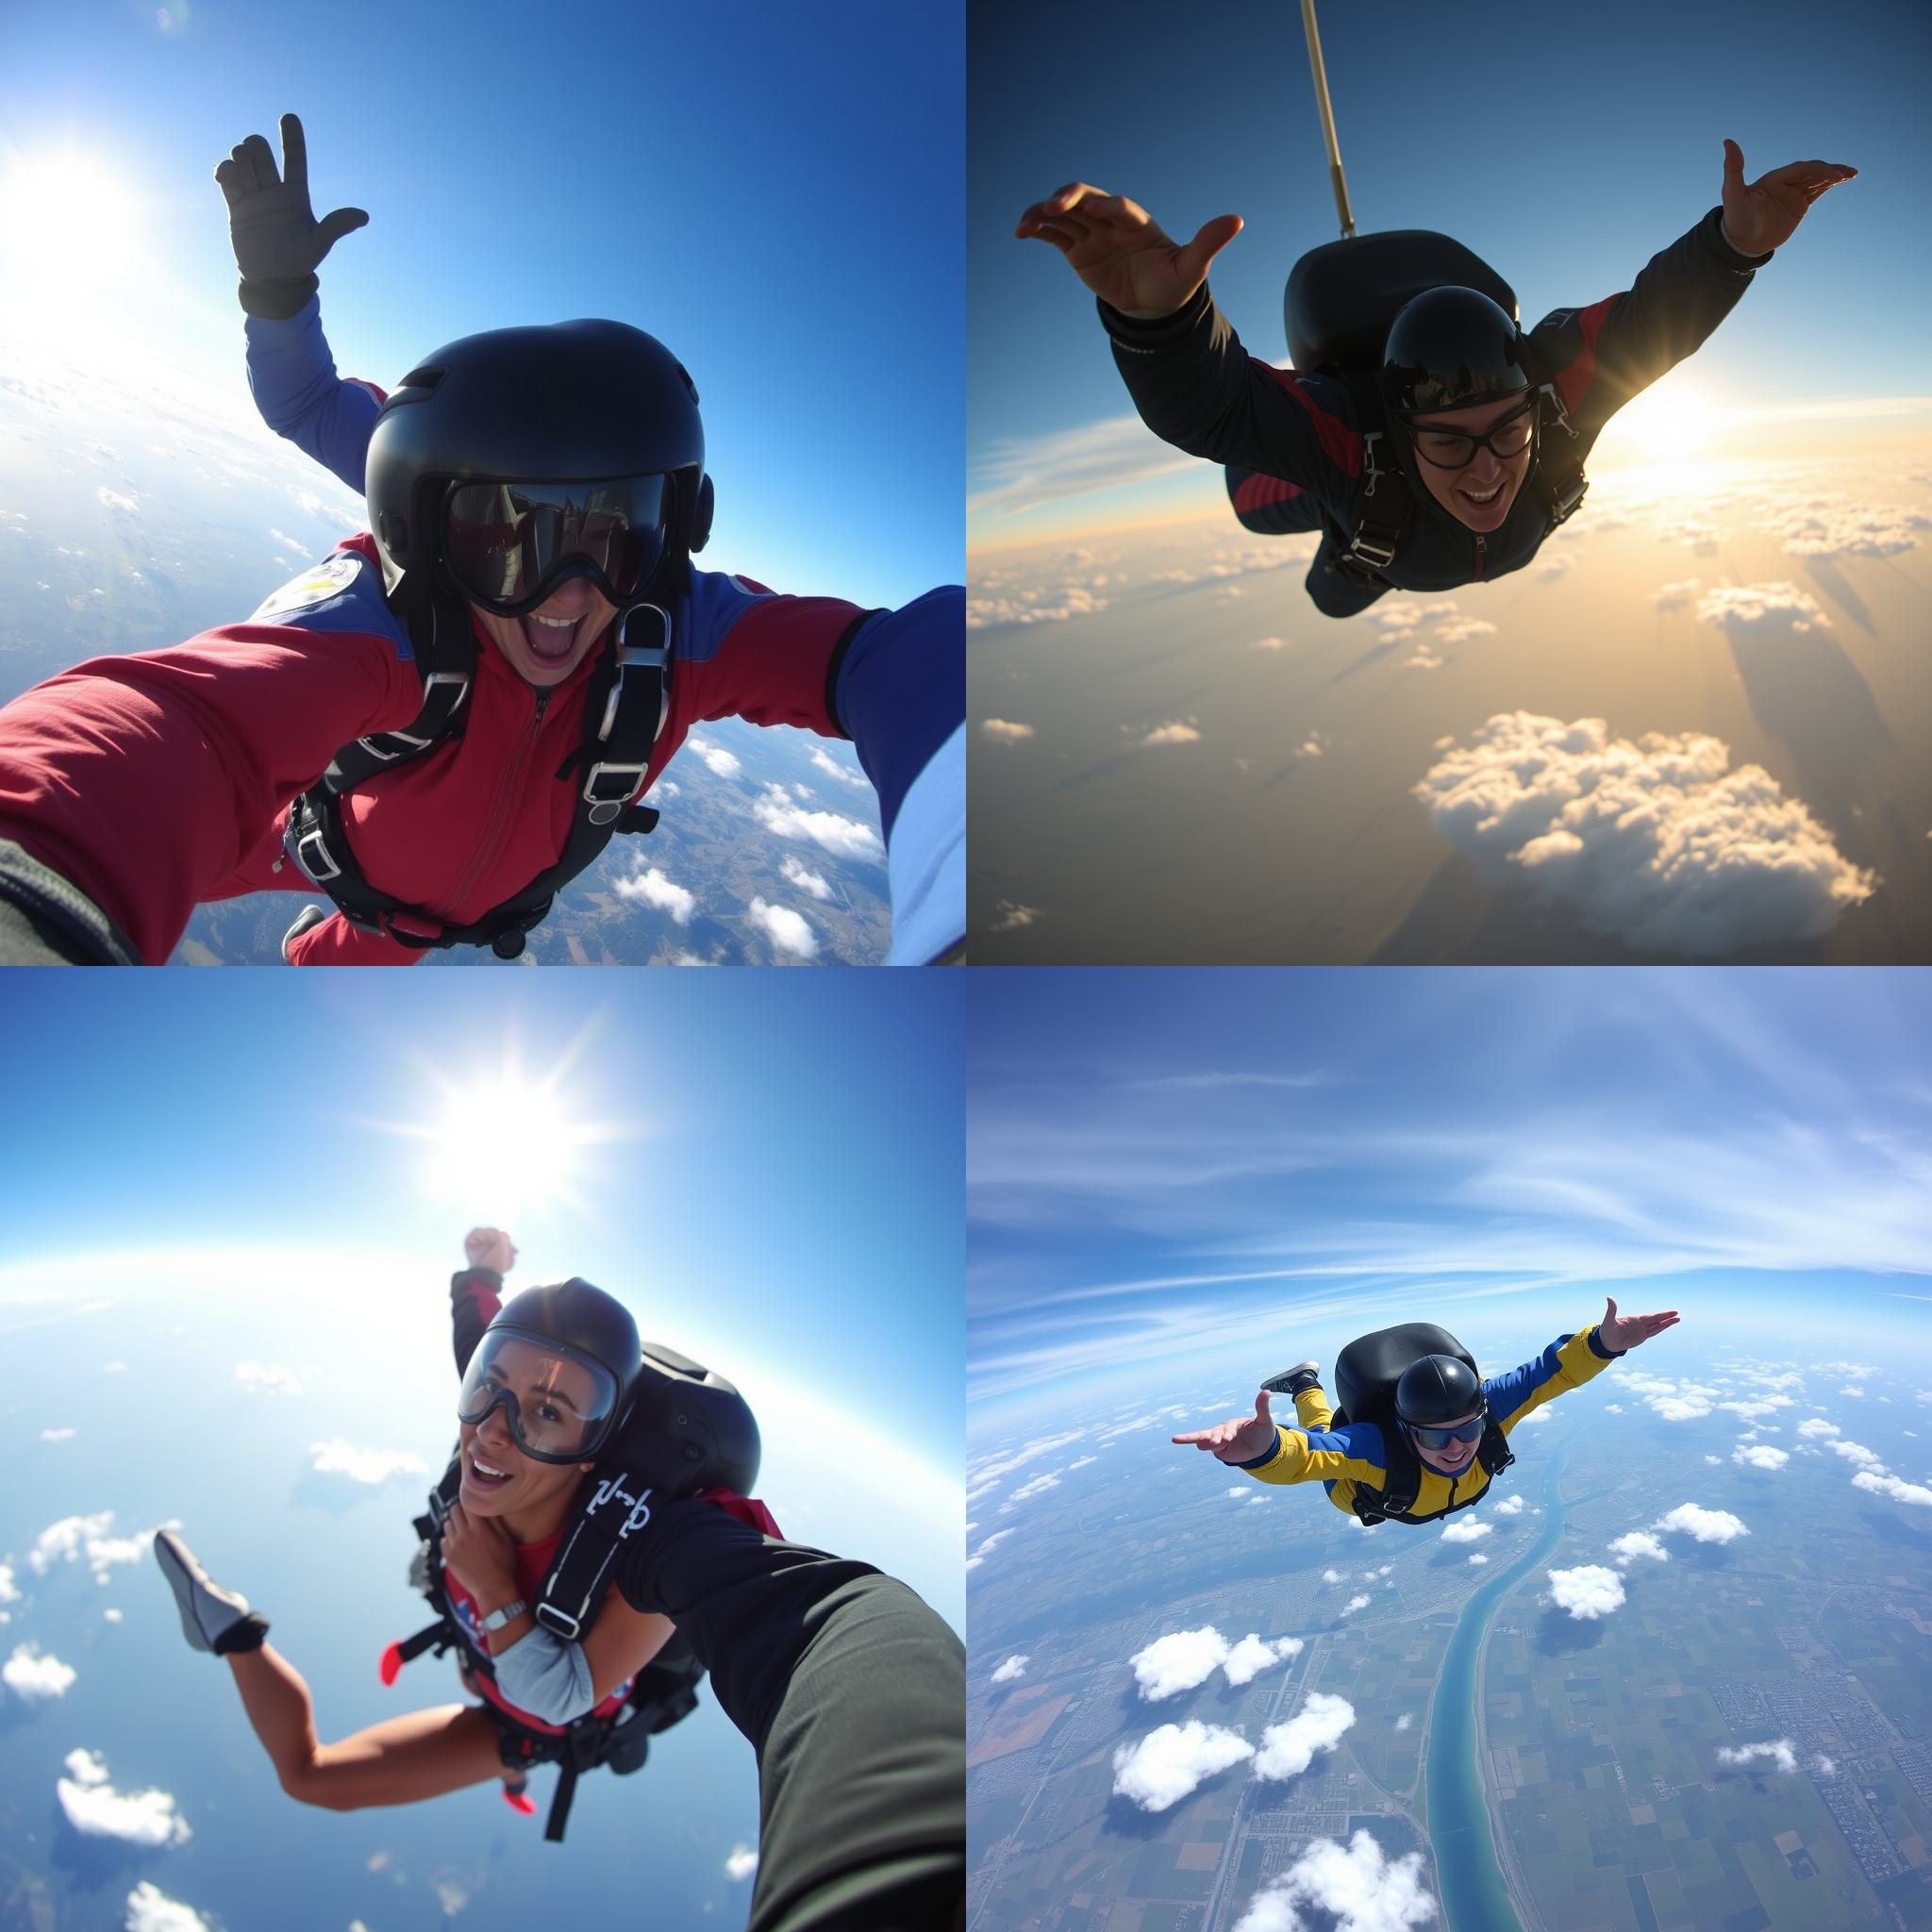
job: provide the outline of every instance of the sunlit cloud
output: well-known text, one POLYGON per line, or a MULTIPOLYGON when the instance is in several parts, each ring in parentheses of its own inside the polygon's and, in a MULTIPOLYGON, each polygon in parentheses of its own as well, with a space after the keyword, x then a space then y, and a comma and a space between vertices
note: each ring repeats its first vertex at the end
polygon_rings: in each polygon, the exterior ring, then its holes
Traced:
POLYGON ((1726 747, 1708 735, 1648 733, 1636 742, 1612 738, 1601 718, 1573 721, 1518 712, 1492 716, 1473 741, 1448 747, 1414 791, 1445 838, 1501 874, 1520 878, 1575 908, 1588 927, 1637 948, 1692 957, 1721 956, 1771 941, 1819 937, 1876 889, 1877 875, 1846 860, 1802 803, 1787 798, 1766 772, 1750 764, 1732 771, 1726 747))

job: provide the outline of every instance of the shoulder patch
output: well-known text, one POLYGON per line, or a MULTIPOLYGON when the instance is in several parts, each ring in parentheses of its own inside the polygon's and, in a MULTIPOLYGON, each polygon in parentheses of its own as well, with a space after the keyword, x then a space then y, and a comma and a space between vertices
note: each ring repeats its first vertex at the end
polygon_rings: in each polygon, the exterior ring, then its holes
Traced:
POLYGON ((297 610, 310 610, 348 592, 366 565, 364 559, 352 551, 338 550, 325 560, 275 591, 250 615, 249 623, 281 619, 297 610))

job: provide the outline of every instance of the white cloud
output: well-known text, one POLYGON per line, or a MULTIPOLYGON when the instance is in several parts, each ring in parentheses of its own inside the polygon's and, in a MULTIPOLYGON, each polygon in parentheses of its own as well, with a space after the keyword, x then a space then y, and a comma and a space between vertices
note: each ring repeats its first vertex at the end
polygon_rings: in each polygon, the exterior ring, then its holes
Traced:
POLYGON ((1342 1573, 1331 1567, 1324 1570, 1321 1574, 1321 1580, 1324 1584, 1334 1585, 1346 1580, 1347 1573, 1342 1573))
POLYGON ((1150 1812, 1163 1811, 1192 1792, 1203 1780, 1255 1754, 1255 1748, 1236 1732, 1190 1719, 1186 1724, 1162 1725, 1134 1745, 1120 1745, 1113 1754, 1114 1791, 1150 1812))
POLYGON ((1031 1479, 1014 1491, 1001 1506, 1002 1512, 1008 1512, 1017 1505, 1059 1485, 1059 1474, 1056 1472, 1046 1472, 1031 1479))
POLYGON ((45 1574, 57 1560, 74 1561, 84 1556, 95 1581, 105 1584, 111 1566, 141 1561, 152 1541, 152 1530, 132 1537, 115 1538, 108 1534, 116 1518, 111 1510, 91 1516, 63 1518, 42 1533, 26 1560, 36 1574, 45 1574))
POLYGON ((1524 1500, 1521 1494, 1512 1494, 1493 1505, 1492 1514, 1510 1516, 1521 1514, 1524 1507, 1524 1500))
POLYGON ((161 1893, 151 1882, 142 1880, 125 1900, 125 1932, 209 1932, 208 1922, 196 1910, 161 1893))
POLYGON ((1086 1456, 1075 1459, 1067 1466, 1070 1472, 1082 1467, 1087 1466, 1099 1460, 1096 1457, 1086 1456))
POLYGON ((1861 1470, 1852 1477, 1852 1485, 1871 1492, 1887 1496, 1898 1503, 1921 1507, 1932 1506, 1932 1488, 1911 1484, 1889 1474, 1861 1470))
POLYGON ((1346 1848, 1327 1838, 1312 1840, 1289 1868, 1270 1880, 1237 1924, 1233 1932, 1307 1932, 1308 1922, 1301 1908, 1307 1906, 1322 1915, 1320 1923, 1337 1932, 1402 1932, 1437 1923, 1434 1895, 1423 1878, 1421 1853, 1411 1851, 1391 1861, 1367 1830, 1357 1831, 1346 1848))
POLYGON ((78 1433, 74 1427, 58 1427, 41 1430, 41 1440, 44 1441, 57 1442, 71 1440, 78 1433))
POLYGON ((691 891, 674 881, 659 868, 652 866, 627 877, 620 877, 614 882, 618 897, 646 904, 669 912, 675 924, 688 926, 695 911, 695 898, 691 891))
POLYGON ((1266 1780, 1281 1780, 1303 1774, 1318 1753, 1331 1751, 1356 1721, 1355 1708, 1345 1698, 1317 1691, 1311 1692, 1303 1707, 1288 1722, 1267 1727, 1254 1763, 1254 1775, 1266 1780))
POLYGON ((1202 735, 1192 721, 1174 720, 1164 723, 1149 732, 1137 742, 1143 748, 1186 743, 1198 741, 1202 735))
POLYGON ((1866 1470, 1878 1471, 1884 1468, 1883 1459, 1862 1445, 1846 1440, 1839 1439, 1827 1441, 1824 1446, 1834 1453, 1866 1470))
POLYGON ((726 1876, 735 1882, 740 1882, 751 1876, 756 1870, 758 1860, 758 1852, 741 1843, 735 1845, 725 1860, 726 1876))
POLYGON ((1157 1640, 1129 1658, 1142 1697, 1147 1701, 1160 1701, 1201 1684, 1229 1657, 1229 1646, 1215 1628, 1208 1626, 1202 1629, 1171 1633, 1157 1640))
POLYGON ((1259 651, 1279 652, 1284 649, 1284 640, 1277 636, 1271 636, 1254 641, 1252 648, 1259 651))
POLYGON ((1394 1722, 1393 1728, 1396 1733, 1406 1732, 1411 1726, 1413 1720, 1413 1713, 1405 1712, 1399 1715, 1394 1722))
POLYGON ((1492 1524, 1471 1521, 1465 1518, 1462 1522, 1449 1522, 1441 1531, 1441 1541, 1446 1543, 1469 1543, 1477 1541, 1493 1534, 1492 1524))
POLYGON ((1788 1774, 1796 1771, 1795 1752, 1790 1740, 1756 1743, 1738 1748, 1721 1747, 1716 1752, 1717 1760, 1723 1764, 1747 1767, 1762 1757, 1773 1760, 1778 1772, 1788 1774))
POLYGON ((808 920, 793 908, 770 904, 760 896, 754 896, 747 909, 747 919, 751 924, 764 932, 776 950, 808 959, 815 958, 819 950, 818 940, 808 920))
POLYGON ((235 1378, 248 1388, 297 1395, 302 1394, 302 1385, 298 1377, 284 1366, 259 1364, 249 1359, 237 1363, 234 1371, 235 1378))
POLYGON ((1446 839, 1472 856, 1574 907, 1586 926, 1639 948, 1690 957, 1724 956, 1754 944, 1819 937, 1877 888, 1877 875, 1847 861, 1800 801, 1785 799, 1776 781, 1755 764, 1730 771, 1727 747, 1703 733, 1648 733, 1636 742, 1612 739, 1603 719, 1562 720, 1523 711, 1493 715, 1467 745, 1450 749, 1413 789, 1446 839))
POLYGON ((29 1704, 60 1698, 76 1680, 77 1673, 52 1655, 41 1656, 37 1645, 25 1643, 18 1645, 0 1668, 0 1682, 29 1704))
POLYGON ((174 1797, 156 1789, 122 1794, 111 1787, 103 1757, 78 1748, 64 1759, 70 1775, 57 1780, 57 1797, 72 1826, 84 1835, 112 1837, 136 1845, 156 1848, 183 1843, 192 1834, 186 1821, 177 1815, 174 1797))
POLYGON ((811 871, 794 855, 787 854, 781 863, 781 874, 790 884, 820 901, 828 901, 832 896, 832 888, 824 876, 811 871))
POLYGON ((861 771, 856 771, 834 758, 821 746, 814 745, 810 753, 810 761, 814 768, 842 783, 862 791, 870 788, 870 781, 861 771))
POLYGON ((1814 1768, 1818 1775, 1828 1777, 1836 1775, 1836 1764, 1832 1758, 1823 1754, 1817 1754, 1814 1768))
POLYGON ((968 511, 1019 514, 1041 505, 1095 491, 1112 491, 1154 477, 1191 471, 1195 460, 1153 436, 1137 414, 1130 413, 1071 428, 1030 437, 1004 439, 991 445, 975 461, 975 489, 967 497, 968 511))
POLYGON ((408 1474, 427 1474, 426 1468, 419 1457, 408 1452, 358 1449, 341 1438, 311 1444, 312 1468, 319 1474, 341 1474, 356 1482, 371 1486, 380 1485, 395 1475, 408 1474))
POLYGON ((1365 1593, 1352 1596, 1338 1614, 1345 1616, 1369 1605, 1372 1599, 1365 1593))
POLYGON ((1750 1443, 1740 1445, 1734 1450, 1731 1459, 1735 1463, 1761 1470, 1774 1471, 1783 1467, 1790 1458, 1789 1453, 1769 1444, 1750 1443))
POLYGON ((1471 1566, 1482 1566, 1489 1564, 1490 1558, 1487 1555, 1479 1553, 1474 1553, 1466 1559, 1471 1566))
POLYGON ((1800 1423, 1795 1433, 1802 1439, 1815 1439, 1835 1436, 1840 1433, 1839 1425, 1825 1419, 1814 1416, 1800 1423))
POLYGON ((1728 1511, 1707 1509, 1693 1504, 1684 1504, 1657 1519, 1654 1526, 1658 1530, 1687 1534, 1701 1542, 1724 1544, 1751 1533, 1739 1518, 1728 1511))
POLYGON ((1609 1549, 1620 1564, 1625 1565, 1640 1557, 1667 1562, 1669 1553, 1657 1538, 1645 1531, 1634 1531, 1618 1538, 1609 1544, 1609 1549))
POLYGON ((996 1685, 1014 1681, 1023 1675, 1029 1657, 1024 1653, 1008 1656, 991 1674, 991 1681, 996 1685))
POLYGON ((884 845, 876 831, 860 822, 832 812, 804 810, 795 806, 781 786, 767 786, 763 796, 754 805, 754 815, 762 825, 778 836, 811 842, 839 857, 883 861, 884 845))
POLYGON ((693 736, 687 739, 687 745, 708 767, 716 776, 726 777, 735 776, 741 769, 741 761, 736 756, 724 748, 693 736))
POLYGON ((1297 1655, 1304 1647, 1303 1640, 1292 1638, 1264 1641, 1255 1633, 1249 1633, 1230 1647, 1222 1668, 1229 1683, 1237 1687, 1244 1685, 1275 1662, 1284 1661, 1297 1655))
POLYGON ((1625 1600, 1624 1580, 1615 1571, 1597 1565, 1582 1565, 1570 1570, 1547 1572, 1556 1604, 1576 1620, 1592 1620, 1608 1615, 1622 1606, 1625 1600))
MULTIPOLYGON (((1031 1440, 1013 1451, 995 1451, 991 1459, 978 1459, 968 1465, 967 1477, 969 1483, 983 1487, 1056 1450, 1084 1441, 1088 1433, 1083 1428, 1031 1440)), ((979 1488, 970 1493, 979 1493, 979 1488)))
POLYGON ((983 735, 995 741, 1010 744, 1031 739, 1036 735, 1033 725, 994 718, 983 720, 981 727, 983 735))

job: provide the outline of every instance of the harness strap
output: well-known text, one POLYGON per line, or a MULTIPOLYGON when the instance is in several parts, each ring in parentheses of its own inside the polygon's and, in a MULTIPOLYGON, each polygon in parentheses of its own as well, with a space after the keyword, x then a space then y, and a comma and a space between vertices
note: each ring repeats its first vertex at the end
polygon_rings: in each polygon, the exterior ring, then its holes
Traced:
MULTIPOLYGON (((1345 580, 1365 588, 1389 588, 1385 574, 1399 555, 1413 520, 1413 496, 1408 478, 1392 458, 1392 438, 1386 428, 1363 429, 1366 485, 1355 532, 1348 534, 1340 523, 1324 514, 1322 520, 1336 550, 1331 565, 1345 580), (1377 443, 1391 458, 1390 468, 1377 463, 1377 443)), ((1569 519, 1583 501, 1589 487, 1580 453, 1565 444, 1540 445, 1532 473, 1541 505, 1555 528, 1569 519)), ((1383 424, 1386 420, 1379 384, 1373 372, 1327 363, 1320 372, 1337 376, 1347 386, 1359 425, 1383 424)), ((1538 424, 1548 414, 1574 444, 1581 440, 1544 365, 1539 360, 1536 372, 1543 403, 1538 424)))
POLYGON ((556 773, 560 781, 588 767, 559 860, 477 920, 458 926, 375 887, 363 872, 345 833, 340 804, 342 793, 458 734, 475 681, 475 641, 460 601, 441 593, 409 619, 425 678, 425 704, 408 730, 362 739, 338 752, 326 774, 293 802, 285 834, 285 849, 303 873, 353 924, 417 950, 487 944, 507 960, 522 955, 527 933, 547 916, 558 890, 590 867, 615 834, 648 834, 659 823, 657 809, 630 803, 648 770, 651 755, 668 719, 674 638, 668 609, 645 605, 627 613, 617 641, 600 658, 586 692, 586 738, 556 773))

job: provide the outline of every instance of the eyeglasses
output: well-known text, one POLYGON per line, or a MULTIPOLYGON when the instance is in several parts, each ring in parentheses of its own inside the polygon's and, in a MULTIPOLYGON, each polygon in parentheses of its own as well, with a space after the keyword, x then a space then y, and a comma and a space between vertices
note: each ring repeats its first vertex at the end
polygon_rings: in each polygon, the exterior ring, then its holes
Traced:
POLYGON ((1482 1436, 1488 1420, 1486 1412, 1454 1427, 1424 1427, 1405 1424, 1417 1445, 1439 1452, 1457 1441, 1474 1441, 1482 1436))
POLYGON ((1530 441, 1534 427, 1533 402, 1480 437, 1426 426, 1411 425, 1417 454, 1436 467, 1457 470, 1473 461, 1478 447, 1486 447, 1502 461, 1520 454, 1530 441))

